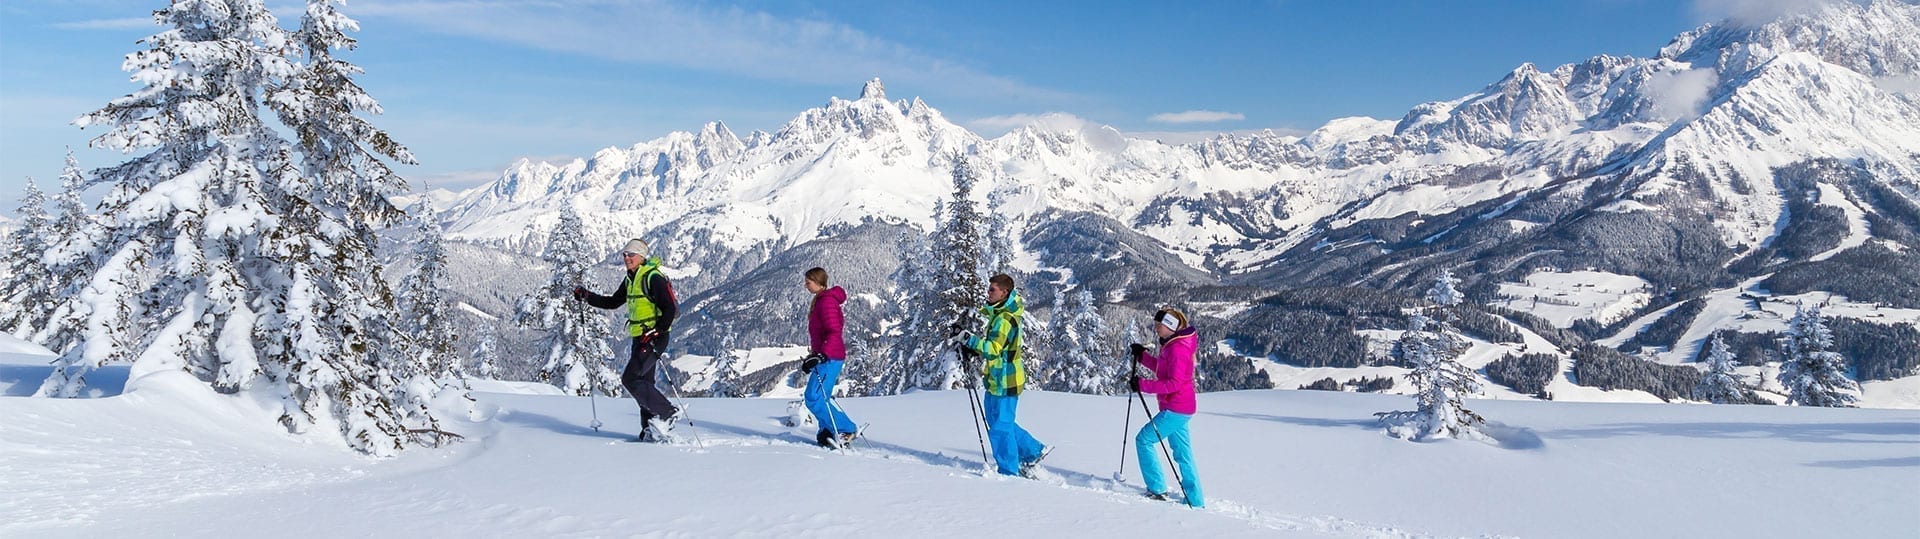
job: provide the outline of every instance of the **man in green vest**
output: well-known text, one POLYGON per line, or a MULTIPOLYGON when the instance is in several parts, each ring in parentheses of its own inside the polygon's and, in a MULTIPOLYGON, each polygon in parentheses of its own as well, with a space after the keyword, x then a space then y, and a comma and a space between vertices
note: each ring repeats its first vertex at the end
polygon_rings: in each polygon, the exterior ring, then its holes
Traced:
POLYGON ((573 290, 574 297, 600 309, 615 309, 625 305, 628 311, 627 330, 632 340, 630 359, 622 375, 623 385, 636 400, 642 411, 643 429, 639 437, 640 441, 667 441, 680 412, 656 386, 656 371, 660 357, 668 344, 671 325, 677 314, 677 304, 670 281, 659 269, 660 258, 648 256, 648 245, 640 239, 630 239, 620 253, 627 271, 618 293, 608 296, 599 295, 580 286, 573 290))

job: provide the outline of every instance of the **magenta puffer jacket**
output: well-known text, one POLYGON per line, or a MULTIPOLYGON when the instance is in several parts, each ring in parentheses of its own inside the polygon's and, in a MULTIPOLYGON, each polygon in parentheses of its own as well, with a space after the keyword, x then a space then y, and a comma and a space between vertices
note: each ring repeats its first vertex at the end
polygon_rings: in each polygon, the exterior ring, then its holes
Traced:
POLYGON ((835 286, 817 294, 812 302, 808 318, 808 331, 810 339, 810 351, 821 354, 832 359, 846 359, 846 352, 842 334, 844 323, 841 305, 848 297, 841 287, 835 286))
POLYGON ((1140 392, 1156 394, 1160 409, 1190 415, 1197 411, 1194 374, 1197 346, 1196 330, 1192 326, 1177 332, 1161 342, 1158 354, 1142 354, 1141 364, 1155 374, 1155 379, 1141 379, 1140 392))

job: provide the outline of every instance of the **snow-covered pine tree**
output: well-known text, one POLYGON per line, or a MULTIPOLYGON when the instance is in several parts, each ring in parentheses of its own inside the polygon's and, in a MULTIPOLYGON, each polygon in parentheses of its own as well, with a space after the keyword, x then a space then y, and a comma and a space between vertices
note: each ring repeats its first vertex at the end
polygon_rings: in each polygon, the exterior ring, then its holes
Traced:
POLYGON ((412 336, 416 347, 412 356, 415 364, 444 387, 464 387, 465 374, 454 350, 459 336, 452 317, 450 302, 445 293, 450 280, 442 230, 430 205, 423 201, 414 213, 417 227, 413 255, 414 269, 404 276, 399 283, 397 302, 401 317, 400 330, 412 336))
MULTIPOLYGON (((942 331, 941 323, 932 316, 930 307, 940 300, 930 280, 933 270, 930 243, 928 236, 907 232, 898 243, 903 262, 890 276, 893 286, 891 304, 900 306, 900 320, 883 337, 890 343, 884 365, 855 364, 848 367, 849 377, 865 381, 869 386, 868 395, 877 396, 898 394, 913 386, 911 372, 921 360, 923 351, 930 350, 942 331)), ((944 202, 936 201, 934 215, 936 224, 944 212, 944 202)))
POLYGON ((876 377, 871 374, 879 371, 874 367, 884 367, 885 362, 875 355, 871 341, 852 331, 844 336, 847 349, 846 367, 843 373, 842 380, 839 385, 841 394, 854 395, 871 395, 874 390, 876 377))
MULTIPOLYGON (((331 327, 332 334, 316 333, 319 337, 288 339, 292 360, 284 374, 303 386, 326 378, 328 369, 360 373, 370 384, 333 390, 340 393, 374 391, 385 406, 395 408, 409 434, 440 433, 439 420, 427 404, 442 390, 431 371, 415 364, 416 336, 403 330, 393 295, 373 254, 379 231, 403 218, 405 214, 389 201, 391 196, 406 191, 409 186, 384 160, 405 164, 416 163, 412 153, 360 115, 382 113, 379 104, 352 80, 362 69, 335 56, 335 51, 356 49, 358 43, 347 33, 358 30, 358 23, 339 11, 340 0, 309 0, 299 28, 290 38, 303 60, 297 72, 271 91, 267 103, 293 135, 301 157, 298 172, 284 170, 280 183, 293 207, 289 221, 296 224, 289 242, 316 248, 293 247, 291 275, 312 274, 312 287, 326 298, 303 311, 291 310, 283 322, 289 328, 331 327), (331 348, 363 352, 343 354, 352 362, 328 366, 320 352, 331 348)), ((348 401, 373 397, 346 395, 348 401)))
MULTIPOLYGON (((1465 341, 1445 321, 1436 321, 1420 311, 1409 315, 1409 327, 1395 347, 1396 354, 1412 369, 1409 378, 1416 391, 1417 410, 1376 413, 1391 435, 1406 439, 1423 441, 1439 438, 1484 439, 1484 418, 1464 407, 1464 396, 1478 393, 1480 389, 1472 371, 1456 360, 1465 347, 1465 341)), ((1426 297, 1458 302, 1458 295, 1452 285, 1457 282, 1449 273, 1442 273, 1428 292, 1426 297)))
POLYGON ((1437 276, 1435 282, 1426 295, 1427 300, 1436 304, 1449 307, 1455 306, 1463 302, 1465 296, 1456 288, 1460 281, 1452 275, 1450 270, 1443 270, 1441 274, 1437 276))
POLYGON ((92 245, 95 241, 89 236, 102 230, 81 197, 90 184, 73 153, 69 148, 61 176, 62 192, 53 200, 58 213, 51 220, 46 266, 55 287, 52 291, 53 297, 48 299, 49 311, 46 318, 36 321, 36 333, 29 339, 55 351, 65 350, 77 337, 71 318, 65 316, 55 298, 70 297, 78 293, 78 287, 84 285, 87 277, 96 269, 97 261, 91 253, 76 252, 73 246, 92 245))
POLYGON ((255 296, 282 286, 267 277, 280 215, 268 199, 269 175, 287 168, 285 142, 260 118, 260 98, 268 86, 293 70, 285 57, 287 37, 260 2, 180 2, 154 13, 156 21, 171 28, 142 41, 151 48, 128 55, 124 66, 148 86, 75 120, 82 127, 103 123, 111 127, 92 144, 125 152, 153 148, 153 152, 100 172, 99 179, 115 185, 102 204, 111 220, 88 251, 108 261, 64 307, 83 325, 76 343, 63 354, 39 395, 77 396, 87 371, 109 361, 133 361, 135 374, 181 368, 228 389, 238 388, 260 371, 255 341, 255 296))
POLYGON ((1715 334, 1710 344, 1705 373, 1694 391, 1694 398, 1717 404, 1734 404, 1747 402, 1745 396, 1747 389, 1739 374, 1735 370, 1735 359, 1720 335, 1715 334))
POLYGON ((587 281, 595 249, 587 243, 582 222, 576 210, 570 205, 563 205, 557 224, 541 257, 554 268, 549 283, 544 289, 522 298, 516 306, 516 322, 523 326, 544 331, 547 335, 539 341, 539 348, 545 352, 545 362, 539 373, 540 381, 551 383, 573 395, 585 396, 596 390, 607 395, 619 395, 620 380, 607 363, 614 355, 604 337, 609 325, 606 316, 585 302, 573 300, 571 290, 587 281))
POLYGON ((477 343, 470 355, 473 366, 473 373, 481 379, 498 380, 501 373, 498 363, 499 359, 498 338, 494 331, 486 331, 481 333, 477 339, 477 343))
POLYGON ((1055 308, 1049 326, 1053 336, 1047 357, 1052 367, 1047 371, 1046 388, 1057 391, 1093 394, 1112 394, 1116 392, 1128 359, 1116 351, 1117 336, 1098 313, 1098 304, 1086 287, 1081 287, 1059 295, 1063 302, 1055 308))
POLYGON ((932 236, 931 247, 935 265, 931 281, 937 297, 932 305, 919 306, 937 331, 916 356, 920 360, 911 371, 912 387, 944 389, 958 388, 974 376, 964 370, 978 367, 962 365, 958 350, 963 332, 979 331, 982 323, 978 310, 986 303, 985 290, 986 278, 979 273, 983 247, 983 217, 971 196, 980 174, 969 155, 957 155, 953 160, 952 182, 954 190, 943 217, 932 236))
POLYGON ((738 334, 729 334, 724 337, 713 361, 712 382, 707 393, 712 397, 744 397, 742 390, 742 368, 747 350, 736 350, 738 334))
POLYGON ((1850 407, 1857 397, 1848 391, 1858 392, 1858 384, 1847 377, 1845 358, 1833 350, 1833 335, 1826 326, 1819 306, 1807 307, 1803 305, 1797 308, 1795 316, 1790 320, 1783 342, 1783 364, 1777 379, 1788 391, 1788 402, 1805 406, 1850 407))
POLYGON ((27 338, 40 329, 51 311, 52 293, 56 284, 49 279, 50 274, 44 261, 52 231, 51 222, 45 209, 46 197, 29 176, 16 214, 19 219, 17 227, 8 234, 5 276, 0 289, 0 330, 20 338, 27 338))
POLYGON ((128 152, 151 148, 148 154, 97 172, 97 181, 110 184, 98 230, 62 253, 97 261, 62 307, 77 335, 38 394, 75 396, 89 370, 109 361, 133 361, 135 379, 148 372, 182 369, 224 391, 259 391, 283 401, 281 421, 290 431, 304 432, 328 414, 352 447, 374 455, 390 455, 411 444, 437 444, 448 439, 429 409, 408 410, 403 391, 423 377, 381 350, 394 338, 392 301, 371 250, 375 229, 399 212, 385 198, 405 185, 377 156, 412 162, 406 151, 355 114, 379 111, 376 103, 350 83, 357 70, 341 61, 326 73, 332 47, 352 45, 343 32, 356 27, 324 0, 311 1, 299 33, 288 35, 259 0, 180 1, 154 15, 168 29, 143 41, 150 49, 129 55, 125 65, 148 86, 77 120, 77 125, 110 125, 93 145, 128 152), (298 144, 288 144, 261 114, 269 106, 298 144))

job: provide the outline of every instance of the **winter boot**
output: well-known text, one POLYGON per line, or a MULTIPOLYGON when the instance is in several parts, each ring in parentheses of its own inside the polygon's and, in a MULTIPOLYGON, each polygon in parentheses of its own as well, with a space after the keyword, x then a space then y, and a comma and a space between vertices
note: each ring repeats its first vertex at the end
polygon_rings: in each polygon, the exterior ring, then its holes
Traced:
POLYGON ((1032 459, 1022 463, 1019 470, 1020 474, 1024 477, 1032 478, 1033 474, 1032 470, 1052 452, 1054 446, 1044 446, 1039 455, 1032 459))

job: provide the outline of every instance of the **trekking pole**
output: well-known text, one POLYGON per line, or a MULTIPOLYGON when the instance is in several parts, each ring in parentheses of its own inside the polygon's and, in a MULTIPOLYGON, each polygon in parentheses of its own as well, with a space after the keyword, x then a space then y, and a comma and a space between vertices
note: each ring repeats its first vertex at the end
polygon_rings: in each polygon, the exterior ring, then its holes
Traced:
MULTIPOLYGON (((1127 441, 1131 432, 1131 411, 1132 407, 1131 398, 1123 399, 1123 406, 1126 410, 1120 456, 1120 464, 1114 478, 1117 483, 1125 484, 1125 463, 1127 459, 1128 447, 1127 441)), ((1132 366, 1132 373, 1137 376, 1138 363, 1132 358, 1127 359, 1132 366)))
MULTIPOLYGON (((603 423, 599 420, 597 412, 597 399, 594 392, 597 386, 598 379, 590 372, 589 375, 589 396, 590 408, 592 412, 592 419, 590 426, 593 431, 598 433, 603 423)), ((612 358, 603 358, 603 362, 610 362, 612 358)))
POLYGON ((594 432, 598 433, 603 424, 599 419, 597 413, 597 400, 594 391, 596 383, 590 381, 589 386, 589 396, 590 408, 592 412, 592 419, 590 426, 594 432))
MULTIPOLYGON (((667 364, 661 366, 660 372, 666 379, 674 399, 682 401, 680 413, 686 415, 687 425, 696 443, 697 448, 704 449, 704 442, 700 437, 693 417, 685 405, 684 400, 678 391, 678 385, 673 378, 671 365, 669 361, 667 364)), ((665 355, 662 351, 660 360, 665 361, 665 355)))
POLYGON ((967 382, 965 385, 968 391, 970 412, 973 412, 973 423, 980 446, 984 466, 997 466, 997 463, 991 460, 987 451, 984 430, 984 405, 979 398, 974 377, 974 370, 970 361, 966 361, 966 353, 962 352, 962 366, 966 371, 967 382))

